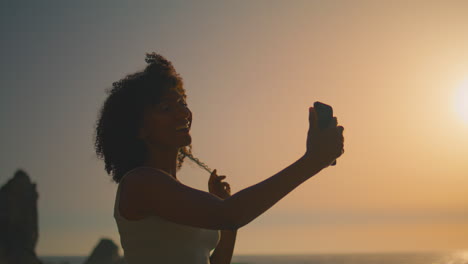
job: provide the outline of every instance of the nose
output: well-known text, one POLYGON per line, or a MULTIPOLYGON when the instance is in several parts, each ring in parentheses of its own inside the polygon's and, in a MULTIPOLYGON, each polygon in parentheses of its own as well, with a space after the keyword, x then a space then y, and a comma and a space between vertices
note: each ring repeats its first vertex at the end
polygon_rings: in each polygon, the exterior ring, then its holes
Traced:
POLYGON ((183 119, 187 120, 190 124, 191 123, 192 115, 192 114, 189 108, 187 107, 183 107, 179 113, 180 113, 179 115, 179 119, 183 119))

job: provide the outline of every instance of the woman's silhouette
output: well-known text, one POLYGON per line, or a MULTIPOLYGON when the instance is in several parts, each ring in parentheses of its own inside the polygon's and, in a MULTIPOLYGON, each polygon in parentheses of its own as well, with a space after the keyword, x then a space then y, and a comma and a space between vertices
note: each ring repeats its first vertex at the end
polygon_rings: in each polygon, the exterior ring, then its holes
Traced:
MULTIPOLYGON (((97 156, 104 159, 106 171, 118 185, 115 201, 114 214, 127 264, 160 263, 222 264, 231 262, 237 230, 249 223, 267 210, 299 185, 328 166, 344 152, 343 146, 344 140, 342 126, 338 126, 336 116, 326 129, 318 129, 317 118, 314 108, 309 108, 309 126, 305 154, 288 167, 263 181, 242 190, 232 195, 228 183, 222 181, 225 176, 218 176, 215 169, 208 180, 209 193, 189 187, 178 180, 176 174, 181 168, 184 158, 188 156, 194 160, 191 151, 191 136, 189 132, 192 122, 192 113, 188 107, 182 79, 173 67, 172 63, 157 53, 146 54, 147 67, 143 70, 129 75, 114 83, 102 107, 96 124, 95 147, 97 156)), ((199 166, 207 167, 198 161, 199 166)))

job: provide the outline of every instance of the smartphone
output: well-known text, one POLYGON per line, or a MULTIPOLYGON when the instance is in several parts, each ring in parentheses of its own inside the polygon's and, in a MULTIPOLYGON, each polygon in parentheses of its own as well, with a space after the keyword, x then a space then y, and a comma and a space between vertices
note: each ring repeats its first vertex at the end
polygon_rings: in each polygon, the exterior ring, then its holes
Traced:
MULTIPOLYGON (((324 129, 325 128, 329 125, 333 118, 333 110, 331 106, 317 101, 314 104, 314 108, 318 118, 318 125, 320 129, 324 129)), ((336 165, 336 160, 329 165, 333 166, 336 165)))

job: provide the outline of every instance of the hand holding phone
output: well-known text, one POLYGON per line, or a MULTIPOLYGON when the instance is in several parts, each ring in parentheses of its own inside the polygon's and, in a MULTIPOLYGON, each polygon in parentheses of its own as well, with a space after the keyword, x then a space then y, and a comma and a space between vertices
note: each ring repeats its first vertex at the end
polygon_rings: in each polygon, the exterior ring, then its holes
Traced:
POLYGON ((315 102, 313 109, 310 110, 316 113, 311 112, 309 118, 310 125, 307 143, 307 150, 306 155, 312 155, 316 159, 321 160, 327 165, 336 166, 336 158, 340 156, 343 152, 343 143, 344 139, 342 135, 343 127, 335 125, 331 126, 336 120, 333 116, 333 110, 331 106, 320 102, 315 102), (330 165, 330 160, 332 160, 330 165))

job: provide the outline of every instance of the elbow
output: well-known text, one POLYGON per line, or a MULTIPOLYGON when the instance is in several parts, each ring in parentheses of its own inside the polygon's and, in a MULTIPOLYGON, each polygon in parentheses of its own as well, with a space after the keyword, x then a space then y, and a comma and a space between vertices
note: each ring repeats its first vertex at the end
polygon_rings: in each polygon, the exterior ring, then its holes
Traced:
POLYGON ((248 223, 244 221, 243 221, 241 216, 242 216, 240 211, 232 209, 227 203, 223 202, 222 204, 222 208, 220 211, 221 215, 220 218, 221 226, 220 230, 229 230, 234 231, 242 227, 248 223))
POLYGON ((244 225, 241 225, 237 223, 230 223, 223 225, 222 231, 223 230, 235 231, 237 230, 243 226, 244 225))
POLYGON ((226 221, 221 225, 220 230, 226 230, 235 231, 242 227, 243 225, 238 223, 234 221, 226 221))

